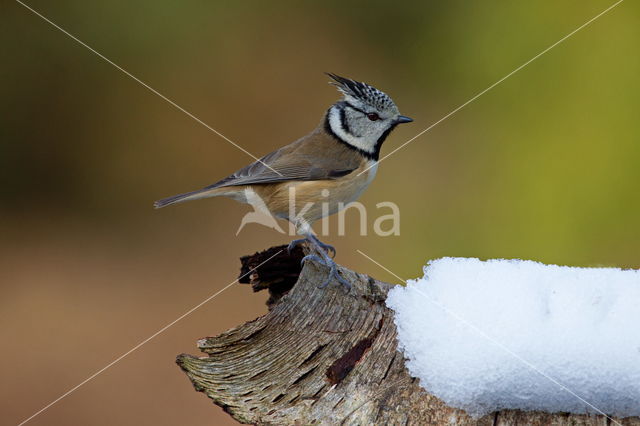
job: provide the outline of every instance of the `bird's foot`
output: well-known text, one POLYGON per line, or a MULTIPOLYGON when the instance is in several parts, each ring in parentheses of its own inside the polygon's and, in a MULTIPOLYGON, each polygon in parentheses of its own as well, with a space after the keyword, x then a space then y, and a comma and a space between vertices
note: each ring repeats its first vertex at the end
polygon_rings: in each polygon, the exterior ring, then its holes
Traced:
POLYGON ((312 243, 314 243, 323 250, 327 253, 331 255, 332 258, 336 258, 335 257, 337 253, 336 250, 332 245, 326 244, 322 242, 314 235, 310 235, 309 237, 312 241, 312 243))
POLYGON ((317 287, 321 289, 326 288, 328 284, 335 280, 344 286, 348 292, 351 288, 351 284, 339 274, 336 263, 332 259, 328 257, 325 259, 317 255, 312 254, 304 257, 301 262, 303 264, 307 261, 311 260, 323 265, 329 267, 329 272, 327 278, 323 283, 317 287))
POLYGON ((288 254, 292 254, 291 253, 295 248, 296 247, 301 244, 308 241, 306 238, 301 238, 303 239, 297 239, 290 242, 287 248, 287 249, 288 254))
POLYGON ((310 238, 297 239, 290 242, 287 248, 289 255, 295 247, 305 242, 310 242, 316 245, 334 258, 335 258, 337 252, 335 248, 331 245, 321 242, 318 238, 314 237, 308 237, 310 238))
POLYGON ((326 265, 325 260, 319 256, 317 255, 311 254, 313 255, 307 255, 302 258, 301 263, 303 266, 305 263, 305 262, 310 260, 315 261, 320 264, 325 265, 326 265))
POLYGON ((318 245, 334 259, 337 253, 335 247, 331 245, 323 243, 319 241, 318 240, 318 245))

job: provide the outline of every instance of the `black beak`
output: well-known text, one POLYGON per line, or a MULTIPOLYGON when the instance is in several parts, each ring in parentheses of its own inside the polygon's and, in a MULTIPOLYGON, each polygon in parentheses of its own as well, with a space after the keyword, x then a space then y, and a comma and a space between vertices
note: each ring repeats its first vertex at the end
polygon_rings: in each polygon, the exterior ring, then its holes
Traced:
POLYGON ((405 116, 400 115, 396 120, 396 122, 400 124, 405 123, 413 122, 414 121, 412 118, 405 116))

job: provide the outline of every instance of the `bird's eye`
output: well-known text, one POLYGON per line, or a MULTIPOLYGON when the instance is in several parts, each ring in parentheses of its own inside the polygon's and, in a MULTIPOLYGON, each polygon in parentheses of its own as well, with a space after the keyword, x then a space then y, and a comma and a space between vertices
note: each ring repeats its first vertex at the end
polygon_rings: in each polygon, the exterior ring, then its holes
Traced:
POLYGON ((376 121, 380 119, 379 115, 376 113, 368 113, 367 116, 370 121, 376 121))

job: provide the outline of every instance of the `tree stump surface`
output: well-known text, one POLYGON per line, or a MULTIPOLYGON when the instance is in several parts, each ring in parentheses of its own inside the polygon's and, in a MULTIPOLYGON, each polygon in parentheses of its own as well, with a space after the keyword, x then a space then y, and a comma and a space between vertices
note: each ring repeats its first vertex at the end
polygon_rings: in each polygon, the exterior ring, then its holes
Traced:
POLYGON ((262 425, 299 424, 390 425, 607 425, 616 424, 640 426, 640 418, 607 418, 601 415, 582 415, 504 410, 476 419, 428 394, 406 370, 403 355, 398 351, 393 313, 385 304, 386 295, 392 285, 340 267, 342 275, 353 284, 350 293, 336 282, 323 289, 316 288, 326 277, 327 269, 310 262, 300 267, 303 251, 299 247, 289 256, 285 246, 276 247, 242 258, 242 283, 252 284, 254 291, 267 289, 270 293, 268 314, 216 336, 204 338, 197 342, 198 347, 207 356, 178 355, 177 362, 190 379, 196 390, 204 393, 240 423, 262 425), (277 253, 273 259, 254 270, 255 266, 277 253))

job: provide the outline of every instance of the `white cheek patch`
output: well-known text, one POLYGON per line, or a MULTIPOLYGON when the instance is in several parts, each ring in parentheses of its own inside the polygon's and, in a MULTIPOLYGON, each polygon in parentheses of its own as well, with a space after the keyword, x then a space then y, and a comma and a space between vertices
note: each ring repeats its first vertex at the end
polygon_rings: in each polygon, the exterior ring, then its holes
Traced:
POLYGON ((350 145, 365 152, 373 154, 375 147, 375 142, 368 141, 364 138, 352 135, 344 131, 341 120, 339 108, 335 107, 329 111, 329 124, 332 131, 341 139, 350 145))

